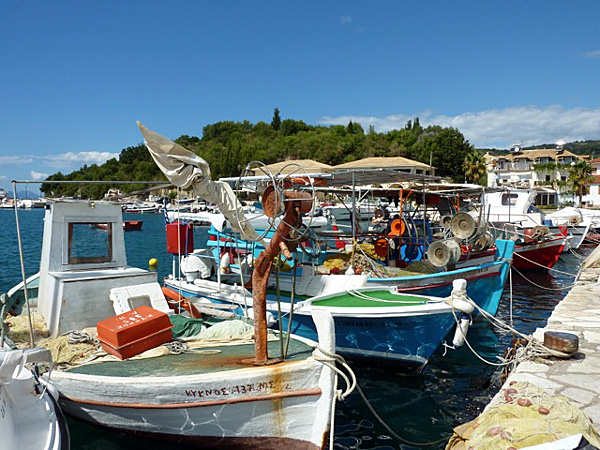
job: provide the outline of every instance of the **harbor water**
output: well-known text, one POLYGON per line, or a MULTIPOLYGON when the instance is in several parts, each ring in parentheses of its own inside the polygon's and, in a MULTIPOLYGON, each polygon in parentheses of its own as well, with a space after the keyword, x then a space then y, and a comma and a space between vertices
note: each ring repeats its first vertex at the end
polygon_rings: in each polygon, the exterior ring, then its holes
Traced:
MULTIPOLYGON (((510 346, 513 338, 512 334, 497 331, 488 323, 480 320, 475 322, 469 330, 467 337, 478 357, 466 346, 456 350, 438 349, 421 375, 407 376, 393 366, 380 366, 372 364, 351 364, 361 388, 371 407, 403 441, 396 439, 376 418, 357 392, 337 404, 335 415, 335 449, 409 449, 422 447, 414 445, 442 441, 426 448, 438 449, 444 447, 453 427, 475 418, 498 390, 496 379, 499 368, 483 361, 498 363, 505 349, 510 346)), ((584 249, 578 254, 564 253, 552 272, 537 271, 520 274, 513 272, 510 285, 506 285, 498 316, 505 322, 513 321, 514 327, 527 334, 544 325, 554 307, 567 293, 574 280, 573 274, 577 272, 583 256, 591 251, 584 249)), ((159 280, 172 271, 172 256, 166 253, 165 222, 161 214, 128 214, 124 220, 140 220, 144 221, 142 230, 124 233, 129 265, 147 268, 149 259, 157 257, 159 280)), ((181 444, 165 443, 98 428, 69 419, 73 450, 147 450, 154 449, 167 450, 188 448, 181 444)), ((3 271, 0 280, 0 292, 4 292, 21 280, 14 210, 0 210, 3 271)), ((44 210, 19 210, 26 273, 29 277, 38 270, 42 236, 44 210)), ((194 230, 196 247, 200 247, 206 239, 206 230, 198 227, 194 230)))

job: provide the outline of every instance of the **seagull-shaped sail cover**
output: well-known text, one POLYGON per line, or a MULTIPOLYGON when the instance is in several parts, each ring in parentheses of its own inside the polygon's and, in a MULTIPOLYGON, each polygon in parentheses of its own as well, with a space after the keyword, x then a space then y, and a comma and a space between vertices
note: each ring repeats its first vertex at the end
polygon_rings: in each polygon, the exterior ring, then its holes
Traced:
POLYGON ((229 222, 233 230, 241 234, 243 239, 259 240, 259 236, 251 225, 246 221, 242 207, 229 184, 219 181, 212 181, 210 177, 210 168, 207 162, 194 153, 167 138, 144 127, 141 123, 137 122, 139 128, 144 138, 146 146, 155 162, 171 183, 183 189, 190 190, 206 201, 214 203, 229 222))

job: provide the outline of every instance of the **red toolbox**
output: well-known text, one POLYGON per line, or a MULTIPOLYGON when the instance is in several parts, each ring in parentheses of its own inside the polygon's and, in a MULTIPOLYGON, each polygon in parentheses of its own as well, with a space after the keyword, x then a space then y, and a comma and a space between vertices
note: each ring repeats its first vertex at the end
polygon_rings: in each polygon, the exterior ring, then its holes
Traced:
POLYGON ((104 350, 122 359, 126 359, 163 344, 172 340, 171 323, 167 314, 144 305, 124 313, 110 318, 97 323, 98 338, 104 350))

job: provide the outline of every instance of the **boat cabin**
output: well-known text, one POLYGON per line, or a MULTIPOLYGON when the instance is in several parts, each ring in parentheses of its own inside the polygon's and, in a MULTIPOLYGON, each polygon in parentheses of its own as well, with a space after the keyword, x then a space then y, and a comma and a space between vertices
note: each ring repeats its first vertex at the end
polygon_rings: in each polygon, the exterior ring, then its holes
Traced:
POLYGON ((59 201, 49 204, 45 215, 40 270, 40 277, 37 308, 46 320, 51 335, 58 335, 65 332, 95 326, 98 321, 114 316, 115 312, 110 296, 112 288, 116 288, 158 282, 156 273, 128 266, 125 248, 121 207, 107 202, 79 201, 59 201))

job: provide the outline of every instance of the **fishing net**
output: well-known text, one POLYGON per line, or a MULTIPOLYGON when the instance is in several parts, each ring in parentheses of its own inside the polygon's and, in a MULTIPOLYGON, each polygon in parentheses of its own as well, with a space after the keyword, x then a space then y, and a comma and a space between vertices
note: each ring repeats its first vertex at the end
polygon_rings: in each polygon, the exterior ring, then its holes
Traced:
POLYGON ((69 343, 69 337, 65 335, 45 340, 39 344, 51 351, 53 364, 59 367, 79 363, 88 360, 96 351, 98 347, 94 344, 90 342, 69 343))
POLYGON ((505 450, 511 448, 522 448, 550 442, 580 433, 594 446, 600 447, 600 436, 587 415, 569 403, 567 398, 560 396, 552 396, 540 388, 528 382, 516 382, 504 391, 499 402, 488 408, 475 420, 456 427, 447 445, 445 450, 463 450, 474 449, 505 450))
MULTIPOLYGON (((8 329, 8 333, 7 337, 19 348, 26 348, 30 347, 30 328, 28 316, 25 314, 17 316, 9 316, 3 321, 8 329)), ((34 338, 37 343, 40 339, 49 337, 49 330, 42 316, 32 311, 32 321, 34 338)))

